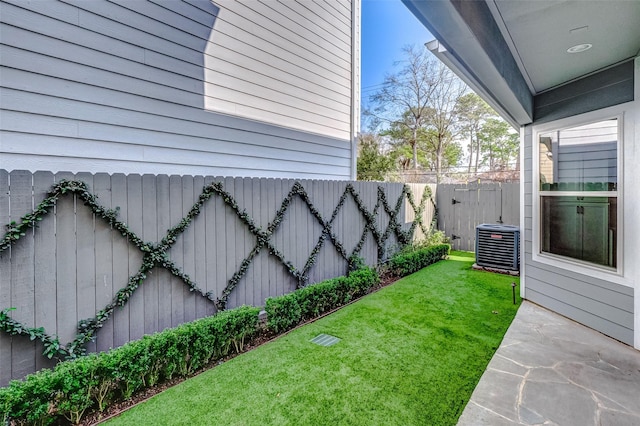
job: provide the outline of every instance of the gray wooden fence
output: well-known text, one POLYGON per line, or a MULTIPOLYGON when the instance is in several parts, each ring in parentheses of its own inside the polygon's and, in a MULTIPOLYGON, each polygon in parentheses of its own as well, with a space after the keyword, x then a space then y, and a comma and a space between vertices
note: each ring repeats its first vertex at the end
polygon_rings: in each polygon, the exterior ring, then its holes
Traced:
POLYGON ((506 225, 512 225, 519 226, 520 188, 518 183, 471 183, 467 184, 441 184, 437 186, 438 229, 443 231, 451 240, 452 247, 457 250, 475 251, 475 227, 480 224, 487 223, 502 223, 506 225))
MULTIPOLYGON (((426 185, 335 181, 297 181, 282 179, 235 178, 191 176, 50 173, 0 170, 0 225, 18 222, 44 199, 55 184, 64 179, 82 181, 105 209, 118 209, 118 219, 143 241, 157 246, 170 229, 181 222, 199 199, 205 186, 217 183, 220 191, 206 201, 192 223, 180 234, 167 252, 168 258, 176 268, 190 277, 203 292, 190 292, 184 280, 159 264, 147 273, 147 277, 123 308, 118 308, 98 332, 96 341, 88 344, 88 351, 103 351, 153 332, 214 313, 217 308, 212 298, 203 297, 204 292, 219 298, 232 279, 240 273, 240 278, 226 302, 227 308, 247 304, 262 306, 266 297, 292 292, 303 281, 311 283, 346 274, 349 255, 359 255, 372 266, 399 246, 400 235, 408 235, 416 215, 405 188, 411 188, 416 209, 423 203, 422 222, 429 227, 434 210, 432 200, 422 197, 426 185), (258 235, 272 225, 279 209, 284 213, 283 219, 269 237, 269 245, 260 246, 258 235), (238 215, 244 211, 259 230, 252 230, 238 215), (303 189, 304 195, 294 191, 287 206, 282 204, 294 187, 303 189), (315 263, 308 264, 314 248, 319 249, 315 263), (366 211, 375 219, 369 224, 366 211), (280 252, 283 258, 273 255, 274 250, 280 252), (235 201, 238 211, 232 208, 235 201)), ((111 302, 116 294, 141 267, 144 252, 85 205, 78 194, 68 192, 57 200, 54 207, 37 226, 0 254, 0 310, 11 308, 10 317, 29 327, 44 327, 47 333, 58 336, 63 345, 73 340, 77 332, 78 321, 94 317, 96 312, 111 302)), ((0 386, 53 363, 42 356, 42 344, 21 336, 12 337, 0 330, 0 386)), ((415 235, 424 231, 417 225, 415 235)))

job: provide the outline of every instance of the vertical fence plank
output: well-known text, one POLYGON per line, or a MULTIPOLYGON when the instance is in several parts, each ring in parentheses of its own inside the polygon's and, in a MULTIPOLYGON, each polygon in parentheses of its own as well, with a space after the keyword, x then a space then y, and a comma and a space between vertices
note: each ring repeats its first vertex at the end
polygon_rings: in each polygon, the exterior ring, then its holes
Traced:
MULTIPOLYGON (((373 233, 370 229, 367 236, 369 249, 367 253, 366 262, 370 265, 376 265, 378 260, 376 247, 377 247, 376 241, 373 233)), ((368 201, 367 206, 368 212, 372 215, 374 211, 376 200, 377 183, 366 186, 366 190, 368 197, 368 201)), ((374 223, 371 224, 375 229, 375 222, 377 222, 375 216, 372 216, 374 219, 374 223)))
MULTIPOLYGON (((227 286, 230 280, 238 269, 241 261, 238 249, 239 239, 237 233, 237 222, 240 221, 230 207, 225 206, 225 233, 220 236, 226 240, 227 271, 226 275, 226 279, 222 286, 223 290, 227 286)), ((236 201, 235 183, 234 178, 230 177, 224 178, 224 185, 225 191, 229 193, 236 201)))
MULTIPOLYGON (((296 253, 297 257, 296 261, 296 265, 299 269, 301 273, 308 257, 307 249, 308 235, 307 231, 301 234, 297 231, 300 229, 304 229, 308 230, 307 223, 306 205, 301 197, 297 197, 296 204, 297 204, 294 228, 296 231, 291 234, 296 243, 296 253)), ((304 182, 300 182, 300 183, 306 191, 306 188, 304 182)))
MULTIPOLYGON (((35 289, 33 261, 34 261, 34 249, 33 230, 28 230, 24 236, 11 247, 11 307, 17 309, 10 314, 16 320, 22 322, 32 328, 35 324, 34 295, 35 289)), ((24 214, 31 212, 33 208, 32 189, 32 173, 25 171, 13 171, 10 175, 10 188, 12 196, 10 206, 11 221, 19 222, 24 214)), ((27 374, 35 369, 35 343, 22 336, 15 336, 12 342, 12 373, 15 378, 27 374)))
MULTIPOLYGON (((127 285, 130 272, 135 266, 130 265, 129 247, 130 243, 118 232, 114 231, 111 233, 112 253, 113 263, 112 270, 114 294, 127 285)), ((114 209, 118 209, 118 220, 127 224, 128 218, 128 186, 127 177, 122 174, 115 174, 111 176, 111 195, 112 205, 114 209)), ((113 343, 114 347, 122 345, 129 340, 129 315, 130 305, 127 304, 122 307, 117 307, 114 312, 112 321, 113 323, 113 343)))
MULTIPOLYGON (((276 202, 276 191, 275 182, 274 178, 264 179, 265 187, 263 196, 266 201, 266 210, 267 226, 269 226, 275 218, 277 209, 276 202)), ((263 294, 263 298, 265 298, 276 294, 277 292, 275 288, 277 280, 276 271, 276 266, 274 262, 275 257, 270 254, 268 247, 265 255, 268 273, 268 284, 266 288, 266 294, 263 294)), ((272 234, 269 240, 271 244, 275 244, 275 234, 272 234)))
MULTIPOLYGON (((96 255, 95 276, 96 293, 95 294, 95 302, 97 310, 102 309, 113 299, 114 293, 114 287, 112 270, 113 258, 112 230, 109 224, 102 219, 96 218, 95 227, 95 251, 96 255)), ((99 173, 94 176, 94 194, 98 197, 98 201, 105 209, 112 209, 111 177, 105 173, 99 173)), ((114 346, 114 321, 107 321, 97 333, 96 347, 97 351, 105 351, 114 346)), ((115 287, 115 292, 119 289, 115 287)))
MULTIPOLYGON (((259 184, 259 190, 261 194, 260 205, 260 209, 261 227, 264 232, 267 232, 268 226, 273 213, 269 205, 271 198, 271 192, 273 189, 271 185, 271 180, 266 178, 261 178, 259 184)), ((256 306, 264 306, 264 300, 269 296, 271 281, 272 280, 268 247, 264 246, 261 251, 262 276, 259 282, 261 283, 260 289, 261 289, 256 306)))
MULTIPOLYGON (((215 265, 215 274, 213 275, 211 284, 206 291, 213 291, 217 298, 219 297, 227 284, 228 280, 227 273, 227 260, 225 230, 226 222, 225 209, 227 208, 222 197, 218 195, 214 195, 209 201, 209 207, 214 214, 210 222, 207 218, 207 236, 210 230, 213 235, 214 241, 207 241, 207 247, 211 246, 211 254, 207 250, 207 255, 212 265, 215 265)), ((206 302, 203 298, 203 306, 206 305, 205 311, 210 313, 214 312, 211 303, 206 302)), ((223 182, 222 178, 216 178, 215 182, 223 182)))
MULTIPOLYGON (((204 203, 200 213, 192 224, 194 237, 195 281, 198 285, 206 294, 207 290, 207 278, 206 274, 207 262, 206 231, 206 212, 213 206, 214 199, 218 196, 214 195, 213 198, 204 203)), ((185 305, 185 320, 195 318, 199 311, 199 305, 205 302, 200 298, 194 298, 193 302, 185 305)), ((195 176, 193 186, 193 196, 195 202, 202 193, 205 185, 205 180, 203 176, 195 176)))
MULTIPOLYGON (((76 277, 76 258, 75 197, 69 194, 60 198, 56 204, 56 283, 57 328, 61 343, 65 344, 73 340, 77 332, 77 300, 76 277)), ((57 173, 54 178, 58 182, 64 179, 75 179, 71 173, 57 173)))
MULTIPOLYGON (((11 307, 11 265, 10 260, 11 248, 0 253, 0 309, 6 309, 11 307)), ((12 368, 12 338, 5 333, 0 333, 0 386, 6 386, 12 377, 11 366, 12 368)), ((10 221, 10 212, 9 207, 10 203, 9 174, 6 170, 0 170, 0 225, 4 228, 10 221)))
MULTIPOLYGON (((128 193, 127 208, 127 222, 131 230, 137 235, 144 240, 143 227, 143 183, 142 176, 138 175, 129 175, 127 178, 128 193)), ((141 338, 144 334, 145 325, 144 300, 145 287, 147 283, 143 283, 137 289, 129 301, 129 338, 132 340, 141 338)), ((129 246, 129 276, 134 275, 140 266, 142 257, 140 250, 131 243, 129 246)))
MULTIPOLYGON (((322 199, 317 195, 319 194, 320 182, 314 179, 310 184, 310 200, 315 207, 320 213, 319 202, 322 199)), ((312 216, 310 212, 309 213, 312 225, 313 224, 311 240, 314 248, 321 236, 322 227, 319 223, 316 218, 312 216)), ((310 282, 314 283, 321 281, 319 274, 319 265, 320 257, 319 254, 316 258, 316 263, 311 267, 310 274, 310 282)))
MULTIPOLYGON (((206 255, 205 266, 205 275, 206 277, 203 288, 204 292, 213 291, 219 298, 220 292, 218 288, 216 269, 221 247, 215 228, 216 218, 220 213, 218 205, 220 196, 214 195, 208 201, 203 215, 204 223, 204 232, 205 238, 204 242, 206 255)), ((200 297, 195 300, 196 310, 195 316, 198 318, 206 316, 208 307, 206 301, 200 297)), ((215 179, 211 177, 205 177, 204 182, 205 187, 211 185, 215 179)))
MULTIPOLYGON (((207 201, 207 212, 202 212, 202 222, 204 226, 202 233, 204 240, 205 261, 206 261, 204 273, 206 278, 200 288, 206 293, 210 291, 218 298, 222 290, 217 290, 224 287, 227 283, 220 284, 217 280, 217 265, 219 264, 220 248, 222 244, 219 240, 221 239, 225 240, 224 235, 221 238, 216 231, 217 216, 221 215, 225 208, 222 199, 219 195, 215 194, 207 201)), ((216 310, 213 302, 197 296, 194 301, 195 305, 195 317, 199 318, 214 314, 216 310)), ((203 188, 222 180, 222 178, 208 176, 203 179, 204 186, 198 192, 198 196, 205 190, 203 188)))
MULTIPOLYGON (((244 224, 231 209, 228 209, 227 223, 232 225, 227 231, 227 238, 234 238, 234 252, 231 252, 233 261, 233 270, 229 277, 233 276, 235 272, 239 271, 241 264, 245 256, 245 236, 242 228, 244 224)), ((241 212, 244 207, 243 178, 234 178, 230 185, 232 194, 241 212)), ((239 303, 240 297, 240 288, 242 284, 242 278, 229 297, 229 307, 235 307, 239 303)))
MULTIPOLYGON (((158 207, 158 240, 162 239, 167 234, 168 230, 178 225, 186 215, 183 209, 182 179, 179 175, 173 175, 168 177, 163 175, 161 180, 157 179, 158 203, 162 200, 168 204, 163 208, 158 207)), ((184 302, 185 286, 182 280, 163 270, 161 277, 168 277, 167 283, 163 283, 163 279, 160 280, 159 295, 159 330, 180 324, 184 322, 184 302)), ((184 231, 177 238, 170 251, 171 261, 184 273, 184 231)))
MULTIPOLYGON (((85 207, 79 198, 76 201, 76 256, 77 260, 76 275, 78 320, 89 319, 95 317, 96 311, 95 300, 96 294, 95 271, 95 241, 94 214, 86 205, 85 207)), ((93 175, 89 173, 79 173, 75 176, 76 180, 84 182, 87 186, 89 193, 93 193, 93 175)), ((89 352, 95 352, 96 346, 96 342, 88 342, 86 347, 89 352)))
MULTIPOLYGON (((52 296, 56 291, 55 221, 53 209, 39 222, 34 234, 34 270, 35 294, 34 303, 36 327, 44 327, 48 334, 57 334, 56 323, 56 307, 52 300, 52 296)), ((54 183, 54 178, 52 172, 36 172, 33 176, 34 206, 38 204, 44 199, 54 183)), ((43 356, 43 346, 39 341, 36 345, 36 369, 51 368, 55 363, 43 356)), ((0 304, 0 309, 4 307, 0 304)))
MULTIPOLYGON (((272 295, 276 296, 282 294, 285 285, 284 282, 284 271, 279 259, 274 256, 270 256, 271 264, 275 270, 275 279, 276 279, 272 295)), ((280 209, 284 200, 282 179, 277 179, 274 182, 273 207, 274 205, 272 220, 275 220, 275 215, 280 209)), ((275 248, 282 251, 283 245, 283 240, 282 233, 284 222, 280 222, 277 229, 275 229, 272 239, 275 248)))
MULTIPOLYGON (((261 251, 253 260, 251 264, 253 271, 253 276, 246 287, 246 303, 255 306, 261 306, 261 301, 262 285, 261 278, 263 274, 262 267, 262 256, 265 251, 261 251)), ((260 182, 260 178, 250 178, 250 191, 252 202, 252 208, 249 214, 257 227, 264 228, 261 222, 261 203, 260 182)), ((250 248, 257 246, 257 239, 253 234, 249 234, 250 248)))
MULTIPOLYGON (((145 174, 142 178, 142 229, 143 241, 156 244, 159 240, 158 235, 158 207, 157 202, 158 198, 156 180, 156 176, 145 174)), ((158 278, 161 268, 156 266, 148 273, 143 285, 144 288, 143 325, 144 334, 149 334, 158 330, 158 310, 159 282, 158 278)))
MULTIPOLYGON (((181 280, 177 278, 161 267, 156 267, 154 271, 157 293, 154 304, 152 300, 148 302, 155 305, 153 309, 157 312, 157 331, 179 324, 183 322, 182 307, 182 293, 181 280), (179 309, 173 311, 177 304, 179 309)), ((177 194, 174 187, 176 185, 175 178, 180 179, 176 176, 158 175, 155 180, 156 190, 156 200, 155 204, 156 218, 155 223, 146 223, 149 218, 145 215, 145 227, 150 227, 154 224, 155 234, 153 240, 159 242, 165 237, 169 229, 179 223, 182 201, 180 192, 181 186, 179 181, 180 189, 177 194)), ((182 268, 181 255, 182 236, 178 236, 177 240, 167 254, 172 262, 176 264, 178 268, 182 268)), ((149 311, 147 307, 145 302, 145 312, 149 311)), ((153 205, 148 201, 147 204, 153 205)))
MULTIPOLYGON (((196 280, 195 269, 195 245, 194 224, 193 220, 180 237, 181 247, 175 247, 181 252, 183 272, 189 276, 192 280, 196 280)), ((172 326, 185 321, 185 311, 190 311, 195 312, 195 299, 201 297, 194 293, 190 292, 188 287, 180 280, 176 280, 177 286, 172 284, 172 291, 181 292, 180 305, 172 300, 172 326)), ((176 185, 180 185, 182 199, 174 202, 182 204, 182 216, 179 220, 187 216, 190 210, 197 200, 198 195, 194 197, 194 178, 190 176, 178 176, 175 178, 172 175, 172 179, 178 179, 176 185)), ((177 222, 173 222, 172 226, 176 226, 177 222)))

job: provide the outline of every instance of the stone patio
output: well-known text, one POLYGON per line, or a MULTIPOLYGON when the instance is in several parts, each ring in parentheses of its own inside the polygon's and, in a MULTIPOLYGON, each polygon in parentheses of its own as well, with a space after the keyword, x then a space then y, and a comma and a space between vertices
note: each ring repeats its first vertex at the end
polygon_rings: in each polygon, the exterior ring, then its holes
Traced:
POLYGON ((597 425, 640 426, 640 351, 529 302, 525 301, 520 308, 501 345, 488 366, 458 422, 459 426, 541 425, 578 426, 597 425))

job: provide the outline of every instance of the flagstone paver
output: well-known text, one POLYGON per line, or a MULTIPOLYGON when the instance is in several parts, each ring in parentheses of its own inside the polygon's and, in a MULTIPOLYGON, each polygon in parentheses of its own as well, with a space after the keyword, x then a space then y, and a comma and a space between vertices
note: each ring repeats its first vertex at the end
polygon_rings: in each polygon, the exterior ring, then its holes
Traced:
POLYGON ((501 345, 488 366, 458 422, 458 426, 505 425, 558 425, 563 426, 640 425, 640 351, 529 302, 525 301, 520 308, 501 345))

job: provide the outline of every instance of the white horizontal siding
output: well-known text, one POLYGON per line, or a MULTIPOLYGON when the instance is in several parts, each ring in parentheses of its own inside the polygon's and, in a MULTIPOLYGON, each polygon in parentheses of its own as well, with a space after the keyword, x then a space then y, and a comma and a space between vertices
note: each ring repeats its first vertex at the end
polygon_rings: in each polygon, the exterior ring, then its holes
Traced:
MULTIPOLYGON (((204 78, 207 82, 205 88, 206 108, 282 125, 286 122, 299 129, 313 131, 309 124, 309 120, 316 120, 322 123, 327 113, 320 107, 302 108, 293 100, 306 92, 313 93, 320 87, 330 85, 343 101, 351 98, 350 25, 346 26, 340 22, 336 23, 346 34, 331 26, 320 26, 324 19, 338 20, 325 13, 317 14, 295 2, 252 2, 222 1, 210 40, 205 58, 206 68, 216 70, 227 69, 234 70, 220 79, 204 78), (267 67, 276 66, 257 80, 250 67, 237 66, 248 57, 257 59, 267 67), (285 94, 284 86, 288 86, 289 75, 297 79, 298 88, 293 96, 285 94), (301 6, 306 13, 300 13, 290 7, 301 6), (228 50, 216 48, 219 43, 228 50)), ((351 104, 344 103, 330 119, 334 121, 333 128, 345 136, 350 132, 351 104)))
POLYGON ((54 1, 24 2, 12 0, 2 3, 0 30, 2 76, 0 96, 1 109, 0 169, 64 170, 102 172, 199 174, 347 179, 351 173, 351 118, 352 114, 351 43, 350 2, 318 2, 295 6, 287 2, 220 2, 213 4, 207 0, 97 1, 54 1), (141 171, 131 167, 147 162, 141 171))

